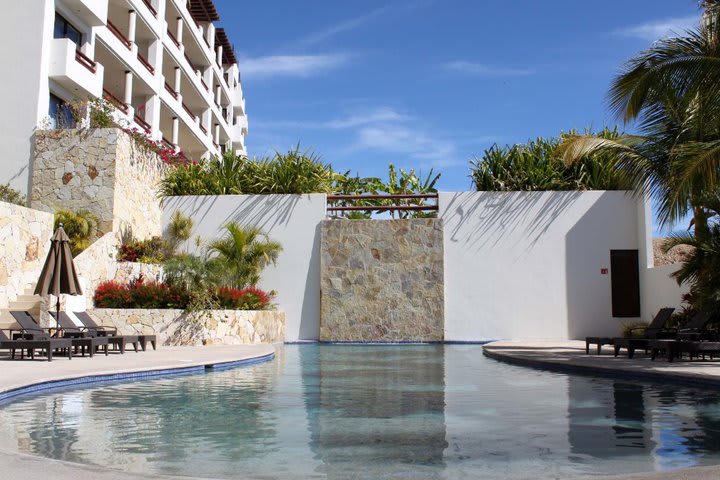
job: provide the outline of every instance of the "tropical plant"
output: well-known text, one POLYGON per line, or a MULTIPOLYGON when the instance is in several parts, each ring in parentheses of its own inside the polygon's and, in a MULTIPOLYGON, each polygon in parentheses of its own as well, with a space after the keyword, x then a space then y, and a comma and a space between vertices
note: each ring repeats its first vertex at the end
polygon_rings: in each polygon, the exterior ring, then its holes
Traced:
MULTIPOLYGON (((595 153, 587 155, 578 162, 566 165, 558 151, 562 139, 576 134, 572 131, 568 134, 561 134, 560 138, 538 138, 524 144, 502 147, 496 144, 485 151, 482 157, 471 162, 471 179, 477 191, 553 191, 576 190, 624 190, 630 187, 629 182, 625 181, 616 169, 612 153, 595 153)), ((607 139, 614 139, 620 136, 617 129, 606 129, 592 135, 592 138, 607 139)))
POLYGON ((61 224, 70 239, 70 246, 73 256, 76 256, 83 251, 93 243, 97 237, 99 220, 95 214, 87 210, 78 210, 76 213, 68 210, 57 210, 55 213, 54 226, 56 230, 61 224))
POLYGON ((591 152, 611 152, 616 154, 618 167, 628 179, 652 197, 659 208, 657 216, 661 226, 673 225, 688 212, 692 212, 695 235, 701 237, 708 235, 709 215, 703 203, 717 194, 720 181, 718 174, 720 166, 720 27, 716 10, 705 12, 710 16, 699 29, 687 32, 682 36, 660 40, 626 63, 621 74, 614 80, 609 93, 610 107, 627 122, 636 120, 641 135, 636 136, 624 135, 610 142, 586 137, 569 138, 563 147, 565 160, 570 163, 591 152))
POLYGON ((690 288, 688 299, 695 311, 720 311, 720 224, 715 223, 710 226, 707 237, 703 238, 685 234, 674 234, 665 241, 664 248, 665 252, 679 245, 688 245, 693 247, 680 267, 672 276, 681 284, 688 284, 690 288))
POLYGON ((177 209, 173 214, 166 230, 166 236, 168 237, 168 241, 173 251, 176 251, 180 243, 188 241, 191 237, 193 226, 193 221, 190 217, 183 214, 177 209))
POLYGON ((225 225, 225 235, 221 238, 210 243, 208 252, 214 256, 208 264, 215 277, 215 284, 232 288, 243 288, 256 285, 259 281, 261 272, 267 265, 275 263, 282 248, 279 243, 272 241, 258 227, 244 227, 234 222, 225 225))
POLYGON ((0 201, 18 205, 22 206, 26 206, 26 199, 24 195, 20 192, 10 187, 9 183, 2 185, 0 183, 0 201))

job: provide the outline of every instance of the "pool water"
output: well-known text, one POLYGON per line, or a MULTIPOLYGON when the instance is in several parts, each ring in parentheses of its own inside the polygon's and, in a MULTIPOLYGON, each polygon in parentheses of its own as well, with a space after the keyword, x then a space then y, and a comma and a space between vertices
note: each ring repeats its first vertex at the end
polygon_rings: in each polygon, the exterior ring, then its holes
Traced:
POLYGON ((720 463, 720 395, 714 391, 554 373, 504 364, 484 357, 480 345, 387 346, 291 345, 280 347, 275 360, 245 368, 124 383, 108 383, 24 397, 0 407, 0 446, 31 454, 142 473, 158 473, 228 479, 233 478, 278 479, 282 478, 353 479, 568 478, 587 475, 654 471, 720 463))

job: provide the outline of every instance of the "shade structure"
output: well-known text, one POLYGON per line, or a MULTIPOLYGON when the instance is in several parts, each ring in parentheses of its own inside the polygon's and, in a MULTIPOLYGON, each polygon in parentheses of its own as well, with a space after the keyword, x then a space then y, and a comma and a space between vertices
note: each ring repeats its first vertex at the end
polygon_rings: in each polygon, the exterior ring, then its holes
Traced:
POLYGON ((61 223, 51 240, 51 246, 34 292, 37 295, 54 295, 58 298, 56 308, 59 314, 60 303, 59 296, 62 294, 81 295, 82 293, 69 244, 70 239, 65 232, 61 223))

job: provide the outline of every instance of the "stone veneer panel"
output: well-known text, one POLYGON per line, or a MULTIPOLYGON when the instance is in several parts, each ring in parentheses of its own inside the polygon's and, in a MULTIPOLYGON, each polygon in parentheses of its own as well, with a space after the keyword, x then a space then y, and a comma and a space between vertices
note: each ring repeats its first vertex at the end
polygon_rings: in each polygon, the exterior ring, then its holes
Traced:
POLYGON ((284 311, 252 311, 214 310, 197 320, 191 320, 184 310, 164 309, 94 309, 89 312, 97 322, 103 325, 116 327, 119 334, 131 335, 136 334, 157 334, 159 345, 214 345, 225 344, 229 345, 267 343, 279 343, 284 341, 286 317, 284 311))
POLYGON ((441 221, 437 219, 411 219, 407 220, 326 220, 321 224, 321 312, 320 341, 390 342, 403 341, 442 341, 444 337, 444 301, 443 234, 441 221))
MULTIPOLYGON (((36 283, 48 250, 53 231, 53 216, 49 213, 7 203, 0 202, 0 309, 4 309, 28 288, 33 287, 36 283)), ((12 323, 12 318, 0 320, 0 329, 12 323)))
POLYGON ((100 129, 35 131, 34 159, 32 175, 31 204, 33 208, 53 212, 59 208, 75 211, 82 209, 90 210, 100 218, 100 234, 112 231, 125 235, 130 234, 141 240, 162 233, 162 214, 156 191, 164 170, 164 164, 156 154, 139 146, 130 135, 117 128, 100 129))

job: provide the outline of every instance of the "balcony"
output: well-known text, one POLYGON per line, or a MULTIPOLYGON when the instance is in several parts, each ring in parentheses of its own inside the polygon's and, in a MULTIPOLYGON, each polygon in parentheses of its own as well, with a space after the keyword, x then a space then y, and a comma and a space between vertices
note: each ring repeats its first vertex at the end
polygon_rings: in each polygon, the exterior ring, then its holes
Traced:
POLYGON ((61 0, 65 5, 86 24, 91 27, 104 26, 107 20, 108 8, 108 1, 88 0, 61 0))
POLYGON ((233 123, 231 126, 231 136, 234 141, 244 138, 248 131, 248 120, 246 115, 240 115, 233 118, 233 123))
POLYGON ((234 108, 240 109, 241 113, 246 114, 245 105, 245 100, 244 93, 242 87, 240 83, 236 87, 232 89, 232 93, 231 102, 234 108))
POLYGON ((103 66, 81 53, 74 42, 68 39, 52 39, 51 58, 49 69, 49 77, 62 86, 75 94, 78 98, 93 97, 101 97, 103 88, 103 66))

